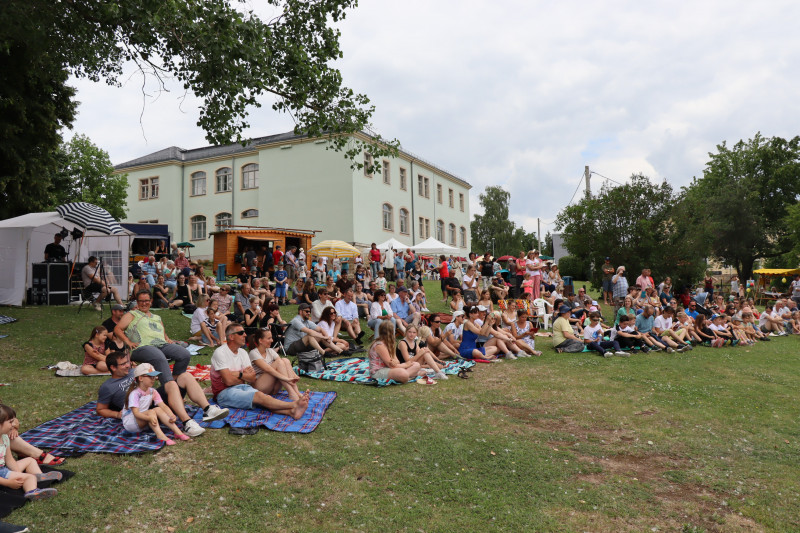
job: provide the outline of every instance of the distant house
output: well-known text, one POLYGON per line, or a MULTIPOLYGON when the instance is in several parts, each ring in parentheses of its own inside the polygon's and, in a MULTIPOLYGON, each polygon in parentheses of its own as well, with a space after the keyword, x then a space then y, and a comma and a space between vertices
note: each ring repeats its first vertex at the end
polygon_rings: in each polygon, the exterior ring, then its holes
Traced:
POLYGON ((439 167, 401 150, 397 158, 387 158, 377 163, 383 172, 370 175, 363 170, 353 169, 341 153, 326 149, 326 139, 310 139, 290 132, 254 139, 245 145, 235 144, 188 149, 172 147, 117 165, 115 171, 128 173, 127 222, 168 224, 175 242, 189 241, 194 244, 192 258, 210 259, 214 251, 210 233, 231 226, 244 226, 318 230, 314 242, 326 239, 339 239, 361 246, 384 241, 391 237, 412 246, 432 236, 467 253, 470 243, 469 183, 439 167))

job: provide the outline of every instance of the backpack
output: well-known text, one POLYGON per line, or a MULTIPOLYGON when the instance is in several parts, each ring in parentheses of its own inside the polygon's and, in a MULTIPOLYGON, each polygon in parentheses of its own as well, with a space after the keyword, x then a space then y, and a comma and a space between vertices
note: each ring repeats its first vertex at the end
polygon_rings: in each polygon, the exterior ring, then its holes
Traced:
POLYGON ((298 366, 299 370, 310 373, 315 372, 320 372, 328 367, 325 364, 323 355, 320 355, 318 351, 314 350, 310 351, 302 352, 297 355, 298 361, 298 366))

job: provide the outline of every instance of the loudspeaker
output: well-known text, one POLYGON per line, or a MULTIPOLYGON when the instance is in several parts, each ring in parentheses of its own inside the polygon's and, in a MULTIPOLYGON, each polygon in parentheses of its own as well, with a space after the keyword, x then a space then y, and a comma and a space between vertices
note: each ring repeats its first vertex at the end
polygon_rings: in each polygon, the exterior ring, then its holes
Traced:
POLYGON ((32 286, 28 300, 30 304, 39 305, 68 305, 70 298, 70 284, 69 280, 70 264, 66 263, 34 263, 32 266, 32 286))

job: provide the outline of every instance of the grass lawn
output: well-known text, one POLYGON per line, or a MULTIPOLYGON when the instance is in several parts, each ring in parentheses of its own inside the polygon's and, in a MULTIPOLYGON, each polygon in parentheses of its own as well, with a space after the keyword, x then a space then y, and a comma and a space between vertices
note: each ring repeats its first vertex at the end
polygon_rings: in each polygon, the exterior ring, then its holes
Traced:
MULTIPOLYGON (((253 436, 230 436, 226 430, 211 430, 189 443, 141 456, 91 454, 68 460, 67 468, 79 474, 60 487, 57 499, 29 504, 6 519, 38 531, 476 531, 800 531, 800 468, 797 385, 800 380, 797 337, 790 337, 741 348, 699 348, 683 354, 654 354, 605 359, 589 354, 555 354, 548 338, 537 342, 544 356, 477 367, 468 381, 454 377, 431 387, 411 385, 382 388, 301 379, 302 387, 339 393, 318 430, 308 436, 263 431, 253 436)), ((15 407, 25 430, 94 399, 102 378, 59 378, 39 367, 62 360, 82 361, 82 346, 99 314, 66 307, 0 308, 20 321, 1 326, 0 377, 0 399, 15 407)), ((171 338, 187 339, 189 320, 174 311, 161 311, 171 338)), ((431 309, 442 308, 437 282, 426 282, 431 309)), ((210 350, 192 362, 208 364, 210 350)), ((295 306, 283 308, 285 319, 294 316, 295 306)))

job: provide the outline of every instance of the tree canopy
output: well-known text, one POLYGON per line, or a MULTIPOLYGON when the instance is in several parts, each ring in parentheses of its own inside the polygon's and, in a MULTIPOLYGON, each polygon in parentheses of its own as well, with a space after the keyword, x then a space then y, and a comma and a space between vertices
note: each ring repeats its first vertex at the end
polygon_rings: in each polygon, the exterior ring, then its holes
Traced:
POLYGON ((709 253, 736 269, 740 279, 751 279, 755 259, 776 257, 788 253, 796 243, 796 237, 792 229, 792 221, 796 220, 797 204, 800 197, 800 137, 787 140, 778 137, 764 138, 759 133, 752 139, 738 142, 731 148, 724 142, 717 146, 717 153, 711 153, 702 178, 694 180, 684 193, 684 223, 707 245, 709 253))
POLYGON ((601 274, 598 267, 603 264, 605 257, 610 257, 613 264, 626 266, 629 272, 638 274, 643 268, 650 268, 655 278, 668 276, 689 281, 705 268, 705 261, 675 225, 672 216, 675 199, 672 187, 665 181, 660 184, 654 184, 643 174, 632 175, 628 183, 614 187, 604 184, 598 195, 587 198, 582 198, 580 202, 569 206, 560 212, 556 220, 556 227, 561 231, 565 246, 572 255, 589 260, 595 266, 594 281, 599 281, 601 274))
POLYGON ((59 129, 71 126, 75 111, 74 93, 65 83, 70 75, 119 86, 124 66, 130 62, 157 80, 175 79, 202 100, 198 124, 212 143, 243 141, 242 133, 248 126, 248 112, 261 106, 259 98, 268 93, 277 97, 272 109, 292 115, 298 134, 329 137, 333 148, 343 152, 357 166, 363 165, 360 155, 366 149, 375 159, 396 152, 397 143, 372 134, 372 142, 365 145, 348 134, 369 130, 374 108, 367 97, 343 86, 341 73, 330 64, 343 56, 339 46, 340 31, 332 26, 344 18, 348 9, 357 6, 357 0, 266 0, 278 11, 276 17, 265 21, 232 0, 120 0, 112 3, 83 0, 6 0, 0 13, 0 116, 0 172, 0 191, 8 213, 37 208, 23 192, 41 186, 42 168, 54 168, 53 154, 60 142, 59 129))
POLYGON ((484 210, 484 215, 475 215, 471 225, 472 249, 481 253, 488 251, 499 256, 507 254, 516 256, 520 250, 529 250, 536 247, 536 233, 528 233, 509 219, 509 213, 510 193, 504 190, 499 186, 489 186, 479 196, 480 203, 484 210))

